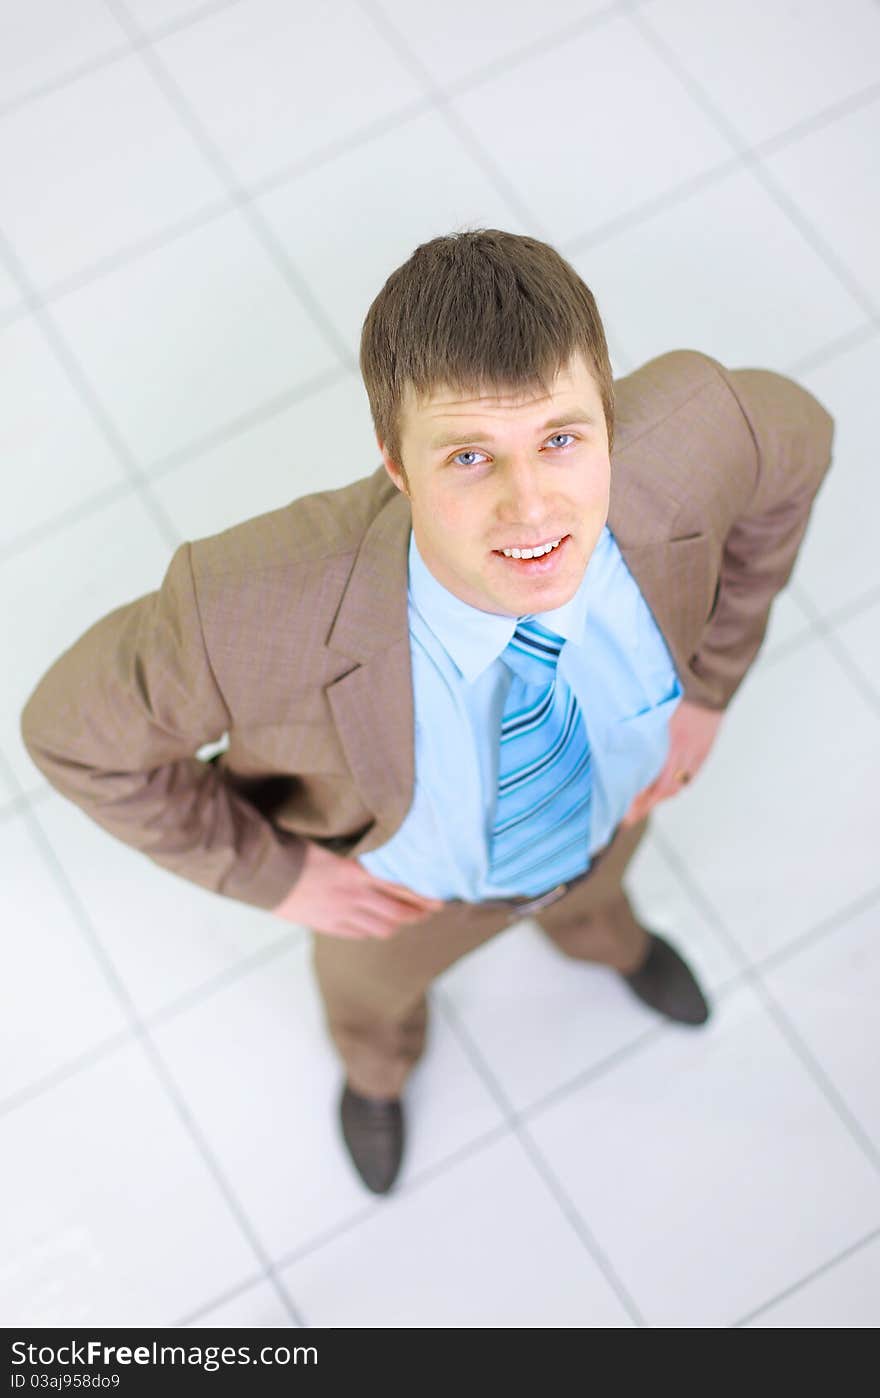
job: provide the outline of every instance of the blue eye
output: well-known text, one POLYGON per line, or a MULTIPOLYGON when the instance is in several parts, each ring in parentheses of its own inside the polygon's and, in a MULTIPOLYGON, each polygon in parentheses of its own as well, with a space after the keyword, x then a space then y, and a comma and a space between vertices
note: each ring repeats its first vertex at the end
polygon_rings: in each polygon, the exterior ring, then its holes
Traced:
MULTIPOLYGON (((453 463, 457 461, 458 457, 466 455, 472 456, 475 455, 483 455, 483 453, 478 452, 473 449, 465 449, 455 455, 452 459, 453 463)), ((563 437, 569 437, 574 439, 574 434, 568 433, 559 433, 547 440, 551 441, 563 437)), ((563 450, 566 448, 555 448, 552 450, 563 450)), ((464 468, 467 469, 467 463, 464 468)))

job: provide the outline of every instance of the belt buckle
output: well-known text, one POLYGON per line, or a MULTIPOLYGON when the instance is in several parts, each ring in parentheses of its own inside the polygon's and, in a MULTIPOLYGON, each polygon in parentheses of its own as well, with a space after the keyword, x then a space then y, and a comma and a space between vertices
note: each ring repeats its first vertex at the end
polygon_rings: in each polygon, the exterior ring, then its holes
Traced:
POLYGON ((569 883, 565 882, 558 885, 551 890, 526 904, 519 906, 515 911, 515 916, 519 917, 540 909, 558 900, 567 890, 569 883))

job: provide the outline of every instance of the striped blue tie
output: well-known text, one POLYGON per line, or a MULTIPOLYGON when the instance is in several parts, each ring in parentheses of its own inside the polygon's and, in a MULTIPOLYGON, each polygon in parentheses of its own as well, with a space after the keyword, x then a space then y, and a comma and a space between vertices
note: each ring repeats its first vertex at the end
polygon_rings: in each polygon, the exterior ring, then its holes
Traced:
POLYGON ((501 723, 498 793, 493 827, 490 834, 488 879, 504 894, 529 896, 540 894, 584 871, 590 866, 589 845, 592 777, 589 742, 581 711, 569 685, 558 675, 557 663, 564 640, 530 616, 521 618, 501 660, 513 671, 501 723))

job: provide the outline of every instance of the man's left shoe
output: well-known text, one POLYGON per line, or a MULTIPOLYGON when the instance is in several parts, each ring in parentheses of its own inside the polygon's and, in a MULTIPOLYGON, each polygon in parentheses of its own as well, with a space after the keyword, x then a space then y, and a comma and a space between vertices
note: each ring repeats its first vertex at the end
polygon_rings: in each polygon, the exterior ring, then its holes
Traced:
POLYGON ((638 970, 629 974, 621 973, 623 979, 641 1000, 670 1019, 687 1024, 698 1025, 705 1023, 710 1013, 709 1006, 691 970, 676 950, 657 933, 649 933, 651 940, 646 959, 638 970))

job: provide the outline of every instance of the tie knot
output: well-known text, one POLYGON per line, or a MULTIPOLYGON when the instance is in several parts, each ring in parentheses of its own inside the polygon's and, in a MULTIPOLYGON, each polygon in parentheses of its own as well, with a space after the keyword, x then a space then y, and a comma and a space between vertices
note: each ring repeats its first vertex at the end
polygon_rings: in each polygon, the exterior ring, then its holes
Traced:
POLYGON ((530 616, 519 619, 513 636, 501 656, 502 661, 527 684, 546 686, 554 679, 559 655, 566 640, 530 616))

